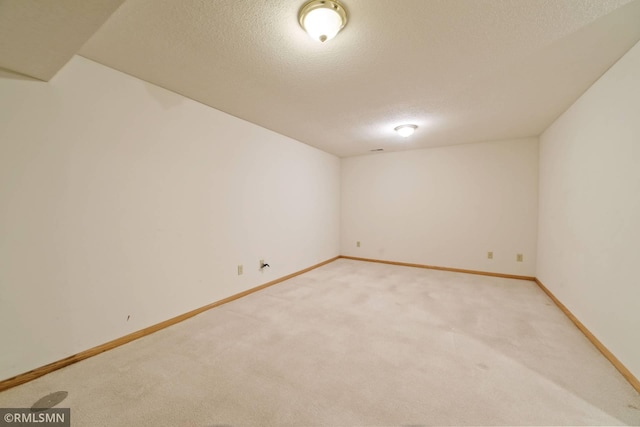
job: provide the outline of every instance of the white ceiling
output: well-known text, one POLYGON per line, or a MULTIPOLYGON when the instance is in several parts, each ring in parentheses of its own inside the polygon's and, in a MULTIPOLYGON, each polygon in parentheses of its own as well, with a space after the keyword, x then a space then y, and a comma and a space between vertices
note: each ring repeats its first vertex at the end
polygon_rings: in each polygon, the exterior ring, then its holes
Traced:
POLYGON ((349 13, 349 23, 335 39, 322 44, 309 38, 298 25, 297 14, 304 0, 126 0, 78 52, 83 56, 339 156, 363 154, 378 147, 390 151, 539 135, 552 121, 575 101, 587 88, 640 39, 640 0, 342 0, 349 13), (393 132, 394 126, 409 122, 421 126, 413 137, 402 139, 393 132))

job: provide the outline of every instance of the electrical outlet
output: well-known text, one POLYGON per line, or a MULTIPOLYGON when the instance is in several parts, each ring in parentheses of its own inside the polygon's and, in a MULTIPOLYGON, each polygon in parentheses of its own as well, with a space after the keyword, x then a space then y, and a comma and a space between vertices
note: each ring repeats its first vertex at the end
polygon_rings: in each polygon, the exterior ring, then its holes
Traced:
POLYGON ((361 245, 360 241, 357 241, 356 244, 357 247, 360 247, 361 245))
POLYGON ((493 259, 493 251, 488 251, 487 254, 487 258, 489 259, 493 259))
POLYGON ((238 265, 237 268, 237 273, 238 275, 242 275, 243 273, 243 265, 238 265))
POLYGON ((523 254, 517 254, 517 262, 523 262, 523 254))
POLYGON ((264 264, 264 260, 262 259, 260 260, 259 261, 259 268, 262 269, 264 264))

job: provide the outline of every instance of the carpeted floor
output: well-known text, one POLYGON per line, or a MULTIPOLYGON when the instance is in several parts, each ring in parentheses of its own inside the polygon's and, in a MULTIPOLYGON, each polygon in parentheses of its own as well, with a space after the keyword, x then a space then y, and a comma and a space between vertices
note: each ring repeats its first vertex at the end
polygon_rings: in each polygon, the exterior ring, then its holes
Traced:
POLYGON ((157 333, 4 392, 0 393, 0 407, 28 407, 48 393, 67 390, 68 396, 58 407, 71 407, 72 426, 322 425, 326 426, 405 425, 640 425, 640 396, 533 282, 496 278, 340 259, 303 275, 212 310, 157 333))

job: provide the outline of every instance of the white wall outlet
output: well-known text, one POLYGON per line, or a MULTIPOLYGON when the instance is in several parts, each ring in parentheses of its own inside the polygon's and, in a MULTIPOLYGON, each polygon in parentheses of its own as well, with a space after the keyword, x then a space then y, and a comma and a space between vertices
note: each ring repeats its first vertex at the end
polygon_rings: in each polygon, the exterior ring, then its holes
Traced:
POLYGON ((517 262, 523 262, 523 254, 517 254, 517 257, 516 258, 517 262))
POLYGON ((238 265, 237 268, 237 273, 238 275, 242 275, 243 273, 243 265, 238 265))
POLYGON ((489 259, 493 259, 493 251, 488 251, 487 254, 487 258, 489 259))
POLYGON ((360 241, 357 241, 356 244, 357 247, 360 247, 361 245, 360 241))
POLYGON ((264 260, 262 259, 260 260, 259 261, 259 268, 262 269, 264 264, 264 260))

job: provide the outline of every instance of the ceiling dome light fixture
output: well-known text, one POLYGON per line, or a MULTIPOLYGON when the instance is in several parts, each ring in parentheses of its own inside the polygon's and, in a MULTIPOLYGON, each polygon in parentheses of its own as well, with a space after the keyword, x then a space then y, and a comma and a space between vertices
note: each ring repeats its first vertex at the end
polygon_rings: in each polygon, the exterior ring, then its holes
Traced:
POLYGON ((403 125, 400 125, 393 129, 401 136, 404 137, 408 137, 412 135, 414 133, 418 126, 413 124, 407 124, 403 125))
POLYGON ((333 38, 347 23, 347 13, 344 7, 337 0, 311 0, 302 7, 299 13, 299 22, 303 29, 314 39, 324 42, 333 38))

